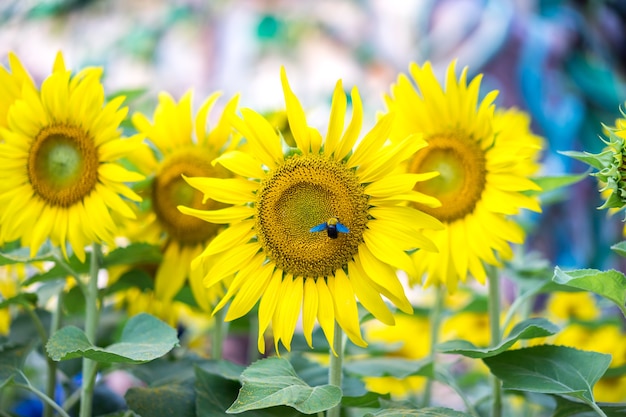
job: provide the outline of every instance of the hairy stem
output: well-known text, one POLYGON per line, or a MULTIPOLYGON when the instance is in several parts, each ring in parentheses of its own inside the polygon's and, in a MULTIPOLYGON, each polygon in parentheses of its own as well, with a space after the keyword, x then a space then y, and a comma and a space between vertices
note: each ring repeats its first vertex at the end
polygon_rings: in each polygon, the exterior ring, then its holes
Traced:
MULTIPOLYGON (((98 274, 100 267, 101 249, 99 244, 94 243, 91 256, 90 273, 89 280, 85 288, 85 333, 88 339, 91 343, 95 344, 96 340, 96 333, 99 319, 98 292, 98 274)), ((95 384, 97 369, 97 362, 83 357, 82 366, 82 385, 81 390, 80 417, 92 417, 93 395, 95 384)))
MULTIPOLYGON (((329 384, 341 388, 342 382, 342 369, 344 350, 343 333, 342 329, 336 321, 335 322, 333 348, 337 355, 333 354, 332 349, 329 353, 330 357, 329 372, 329 384)), ((327 417, 340 417, 341 404, 338 404, 327 412, 327 417)))
MULTIPOLYGON (((500 320, 500 290, 499 275, 496 267, 490 265, 486 265, 486 271, 488 276, 489 296, 488 300, 489 304, 489 317, 490 323, 491 345, 493 347, 497 346, 501 341, 500 320)), ((501 381, 492 375, 492 394, 493 398, 492 417, 502 417, 502 398, 501 381)))

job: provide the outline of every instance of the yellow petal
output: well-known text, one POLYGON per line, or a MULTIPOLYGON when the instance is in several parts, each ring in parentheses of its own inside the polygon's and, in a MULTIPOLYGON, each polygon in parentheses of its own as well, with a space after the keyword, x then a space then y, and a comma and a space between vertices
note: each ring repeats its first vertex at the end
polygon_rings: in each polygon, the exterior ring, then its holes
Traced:
POLYGON ((276 130, 269 121, 255 111, 244 108, 240 110, 244 120, 252 128, 257 144, 266 152, 270 155, 274 161, 283 159, 283 154, 281 140, 276 130))
POLYGON ((362 164, 359 170, 359 178, 361 182, 368 183, 376 181, 385 177, 395 170, 400 164, 411 156, 422 147, 426 146, 426 142, 422 140, 418 140, 417 137, 421 137, 421 134, 413 135, 398 143, 389 145, 385 148, 379 150, 380 156, 362 164))
MULTIPOLYGON (((347 162, 347 166, 351 168, 359 166, 364 163, 369 162, 375 155, 378 156, 377 152, 382 148, 383 144, 387 141, 394 117, 394 113, 388 113, 378 120, 374 127, 365 135, 347 162)), ((359 171, 359 177, 361 174, 359 171)))
POLYGON ((439 250, 432 241, 423 235, 421 231, 417 230, 413 227, 407 226, 403 228, 401 224, 380 219, 378 220, 370 220, 366 225, 372 234, 376 235, 378 241, 383 245, 393 249, 399 252, 406 250, 411 250, 417 248, 435 252, 439 250))
MULTIPOLYGON (((224 117, 238 132, 246 138, 247 143, 251 150, 251 153, 271 169, 276 166, 277 156, 268 151, 262 144, 263 138, 258 137, 252 126, 249 126, 247 122, 235 115, 227 114, 224 117)), ((268 140, 276 140, 280 142, 280 139, 276 133, 270 138, 265 138, 268 140)))
POLYGON ((312 341, 312 334, 318 309, 319 303, 317 287, 313 278, 307 278, 304 282, 304 297, 302 314, 303 318, 303 333, 309 347, 313 348, 312 341))
POLYGON ((318 305, 317 318, 334 355, 337 356, 337 353, 334 348, 335 325, 334 302, 330 291, 326 283, 325 279, 317 279, 315 283, 316 283, 318 298, 319 300, 318 305))
POLYGON ((265 343, 264 334, 266 329, 267 329, 272 318, 278 301, 279 292, 282 280, 283 271, 276 268, 273 272, 271 279, 267 285, 267 289, 262 296, 259 306, 258 316, 259 320, 258 350, 263 354, 265 353, 265 343))
POLYGON ((371 286, 364 272, 353 262, 348 264, 349 277, 356 296, 361 304, 380 321, 388 325, 394 325, 395 321, 393 315, 381 297, 379 292, 375 290, 373 286, 371 286))
POLYGON ((335 277, 328 277, 328 285, 332 292, 335 305, 335 318, 350 340, 358 346, 366 348, 367 344, 362 338, 354 291, 351 284, 344 271, 340 269, 336 273, 335 277))
POLYGON ((200 210, 182 206, 176 207, 183 213, 193 216, 211 223, 224 224, 239 222, 253 216, 255 212, 254 208, 246 206, 235 206, 217 210, 200 210))
POLYGON ((184 285, 187 277, 191 260, 188 251, 184 250, 178 244, 174 243, 169 245, 164 254, 163 259, 158 268, 155 279, 155 293, 157 298, 161 300, 168 301, 172 300, 184 285))
POLYGON ((103 177, 111 181, 122 182, 134 182, 143 180, 145 178, 142 174, 130 171, 117 164, 113 163, 107 163, 101 164, 98 168, 98 175, 103 177))
POLYGON ((257 254, 260 248, 259 243, 251 243, 232 248, 232 249, 223 253, 222 255, 208 272, 204 279, 204 283, 206 287, 210 287, 216 284, 223 279, 234 274, 238 271, 257 254))
POLYGON ((262 163, 253 156, 248 153, 236 150, 234 150, 223 154, 211 162, 214 166, 217 162, 232 172, 247 178, 264 178, 266 175, 262 168, 262 163))
POLYGON ((266 290, 273 273, 273 269, 266 266, 261 268, 257 274, 253 277, 249 277, 246 279, 238 290, 229 307, 228 312, 225 318, 226 321, 231 321, 241 317, 249 312, 259 300, 262 295, 266 290))
POLYGON ((404 288, 398 278, 394 269, 374 256, 366 246, 360 246, 358 254, 354 261, 360 265, 361 270, 367 273, 367 276, 375 287, 377 291, 389 299, 395 305, 407 314, 412 314, 413 309, 406 296, 404 288))
POLYGON ((186 182, 194 188, 202 192, 204 196, 203 203, 210 199, 230 204, 245 204, 255 200, 254 193, 259 187, 259 183, 240 178, 226 178, 189 177, 182 175, 186 182))
POLYGON ((287 78, 285 68, 281 65, 281 81, 283 89, 290 129, 298 147, 304 154, 308 154, 310 151, 310 136, 305 114, 299 101, 291 89, 287 78))
POLYGON ((291 349, 291 343, 300 314, 303 301, 303 277, 296 277, 288 287, 286 291, 285 296, 279 303, 278 307, 281 332, 280 336, 282 343, 289 352, 291 349))
POLYGON ((339 140, 343 131, 347 102, 346 96, 343 89, 341 79, 336 84, 333 94, 328 127, 325 144, 325 153, 331 155, 337 148, 339 144, 339 140))
POLYGON ((416 271, 410 258, 406 253, 397 251, 395 247, 391 247, 378 239, 376 234, 366 230, 363 234, 363 239, 367 247, 375 257, 381 261, 404 271, 411 275, 415 275, 416 271))
POLYGON ((255 224, 254 220, 245 220, 234 224, 233 224, 218 234, 209 244, 202 254, 202 256, 207 256, 219 253, 234 247, 247 243, 252 236, 251 231, 255 224))
POLYGON ((432 216, 414 208, 406 206, 386 206, 382 207, 371 207, 368 211, 371 216, 376 219, 391 221, 399 225, 419 225, 416 227, 437 230, 441 230, 445 227, 439 220, 432 216))
POLYGON ((363 112, 361 99, 357 88, 355 87, 351 91, 352 113, 352 119, 343 136, 335 152, 335 158, 339 160, 343 159, 352 149, 357 140, 361 130, 363 118, 363 112))
POLYGON ((204 102, 201 106, 196 115, 194 124, 195 128, 195 134, 199 144, 202 142, 206 134, 206 128, 207 117, 209 113, 216 101, 221 95, 221 92, 213 92, 204 102))
POLYGON ((414 187, 416 183, 422 181, 435 177, 439 175, 437 172, 431 172, 429 173, 416 174, 412 173, 406 173, 391 175, 367 185, 364 191, 368 194, 374 197, 384 197, 394 195, 401 193, 409 193, 414 187))

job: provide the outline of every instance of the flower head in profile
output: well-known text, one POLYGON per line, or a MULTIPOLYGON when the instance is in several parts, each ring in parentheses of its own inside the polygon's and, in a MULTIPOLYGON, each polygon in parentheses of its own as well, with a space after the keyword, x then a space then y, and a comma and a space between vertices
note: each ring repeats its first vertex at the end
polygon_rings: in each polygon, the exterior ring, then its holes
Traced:
POLYGON ((418 274, 413 280, 419 282, 425 276, 425 284, 446 285, 451 293, 470 274, 483 283, 487 277, 483 263, 495 265, 512 256, 511 243, 523 243, 525 231, 509 216, 517 214, 524 208, 539 212, 540 208, 537 198, 524 195, 526 191, 540 189, 529 178, 538 168, 537 160, 543 141, 530 132, 528 115, 515 110, 496 111, 493 104, 497 91, 489 92, 483 99, 479 100, 480 75, 467 83, 467 67, 456 79, 454 62, 448 67, 445 88, 440 85, 430 64, 421 67, 413 63, 410 68, 411 79, 402 73, 391 89, 391 94, 385 97, 388 110, 396 114, 392 137, 395 143, 412 134, 421 134, 428 145, 410 157, 404 167, 405 172, 417 174, 434 171, 440 173, 436 178, 416 184, 417 191, 436 197, 442 204, 437 207, 429 207, 417 202, 414 206, 440 220, 446 228, 440 231, 425 231, 425 235, 435 242, 440 252, 417 251, 413 256, 418 274))
POLYGON ((130 239, 161 245, 163 257, 155 272, 155 298, 162 303, 172 300, 188 280, 197 304, 206 311, 210 311, 218 296, 223 295, 221 285, 208 289, 203 286, 200 270, 190 270, 190 264, 216 235, 220 226, 181 213, 176 207, 183 205, 194 209, 211 210, 225 208, 227 204, 204 198, 201 193, 190 186, 182 177, 231 177, 230 171, 211 162, 229 148, 232 129, 224 115, 235 112, 237 97, 230 100, 213 129, 208 129, 207 119, 220 94, 215 93, 208 97, 194 115, 192 111, 192 95, 189 91, 177 103, 169 94, 161 93, 151 122, 142 112, 134 114, 132 120, 138 131, 145 135, 151 146, 140 149, 129 158, 149 180, 144 185, 145 190, 142 194, 146 208, 139 213, 139 227, 130 232, 130 239))
POLYGON ((332 347, 335 336, 334 325, 338 324, 356 345, 365 345, 359 324, 357 301, 383 323, 394 324, 394 318, 384 300, 384 296, 403 311, 411 313, 412 307, 396 274, 396 268, 414 272, 414 266, 406 251, 417 248, 434 249, 432 243, 423 237, 422 229, 442 227, 436 219, 403 203, 408 199, 424 204, 437 204, 436 200, 412 190, 417 182, 432 177, 431 173, 411 174, 394 172, 394 167, 425 144, 416 136, 393 144, 387 142, 393 116, 382 117, 355 148, 361 129, 363 111, 358 91, 354 88, 351 95, 353 108, 351 121, 344 130, 347 100, 340 80, 335 87, 326 136, 308 125, 302 106, 294 94, 282 69, 281 76, 289 123, 297 148, 286 150, 286 144, 268 120, 250 109, 241 109, 242 118, 233 117, 234 126, 247 140, 245 149, 224 153, 216 162, 233 172, 234 178, 187 178, 188 182, 207 197, 233 206, 218 210, 199 210, 189 207, 180 207, 181 211, 213 223, 230 225, 207 246, 195 264, 204 271, 205 285, 210 286, 234 275, 234 279, 215 310, 223 308, 231 302, 225 320, 233 320, 246 314, 258 303, 259 331, 258 350, 265 352, 264 335, 271 322, 276 350, 280 341, 289 350, 298 318, 302 315, 303 332, 308 344, 312 346, 312 329, 318 321, 332 347))
POLYGON ((127 200, 141 200, 126 184, 144 178, 139 174, 129 171, 116 161, 127 155, 141 144, 141 137, 122 140, 119 126, 127 113, 127 108, 120 108, 125 97, 117 97, 107 102, 100 79, 103 71, 99 68, 87 68, 74 75, 65 67, 63 56, 59 53, 55 61, 52 74, 44 80, 39 90, 27 82, 23 82, 21 96, 8 108, 6 128, 0 128, 0 136, 4 142, 0 144, 0 209, 2 225, 1 236, 4 241, 21 240, 22 244, 29 247, 33 256, 48 237, 54 245, 60 247, 67 257, 67 242, 81 261, 85 259, 84 247, 92 243, 113 242, 119 224, 113 218, 135 216, 127 200))
MULTIPOLYGON (((617 119, 614 126, 603 126, 603 133, 605 137, 601 139, 605 144, 604 150, 597 154, 593 154, 585 152, 568 152, 567 154, 578 159, 596 169, 597 171, 591 174, 597 178, 601 185, 600 191, 601 195, 605 200, 600 209, 608 209, 611 214, 623 210, 626 205, 626 118, 617 119)), ((626 114, 621 110, 625 118, 626 114)))

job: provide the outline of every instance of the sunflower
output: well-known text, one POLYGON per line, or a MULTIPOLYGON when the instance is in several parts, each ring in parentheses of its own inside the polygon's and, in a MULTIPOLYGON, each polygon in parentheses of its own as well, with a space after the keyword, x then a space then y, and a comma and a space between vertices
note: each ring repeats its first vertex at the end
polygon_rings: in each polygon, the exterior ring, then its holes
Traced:
POLYGON ((40 91, 24 82, 21 97, 15 101, 8 111, 6 128, 0 128, 0 135, 4 141, 0 146, 0 206, 2 210, 2 240, 7 241, 21 239, 22 244, 30 247, 32 257, 47 238, 68 257, 66 243, 70 244, 75 254, 83 262, 85 258, 84 247, 92 243, 112 242, 116 234, 117 224, 113 217, 135 217, 125 198, 136 201, 140 199, 125 183, 142 179, 141 175, 127 170, 114 161, 129 153, 142 142, 140 136, 121 141, 119 127, 127 112, 126 108, 119 108, 125 97, 118 97, 105 103, 104 92, 100 80, 102 70, 98 68, 87 68, 72 77, 70 71, 66 70, 62 54, 58 52, 52 74, 43 81, 40 91))
POLYGON ((412 155, 402 169, 410 174, 437 171, 440 175, 431 180, 416 184, 417 191, 434 196, 442 203, 439 207, 429 207, 417 202, 414 206, 440 220, 446 228, 439 231, 425 231, 425 235, 435 243, 440 252, 416 251, 413 258, 418 274, 412 277, 412 283, 419 282, 426 275, 425 285, 446 284, 450 292, 454 292, 459 280, 465 281, 469 273, 484 284, 486 274, 483 264, 500 265, 501 260, 512 257, 510 243, 521 244, 524 240, 524 230, 508 216, 518 214, 521 208, 541 211, 537 198, 524 195, 526 191, 540 188, 527 177, 539 169, 536 160, 542 144, 541 139, 530 132, 528 115, 516 110, 495 111, 494 100, 498 91, 491 91, 479 101, 480 75, 467 84, 467 67, 463 70, 459 79, 455 78, 455 62, 448 66, 445 89, 440 86, 429 63, 421 67, 413 63, 409 69, 415 85, 402 73, 385 99, 388 110, 396 114, 391 139, 396 143, 411 134, 422 134, 428 146, 412 155))
POLYGON ((433 177, 431 173, 417 174, 393 173, 394 166, 425 145, 417 136, 393 145, 387 142, 393 116, 383 117, 362 139, 359 145, 351 152, 360 133, 363 113, 358 90, 354 88, 351 95, 353 108, 351 121, 344 132, 347 99, 340 80, 336 85, 331 105, 329 125, 324 140, 318 130, 308 126, 303 108, 289 86, 283 67, 281 77, 289 123, 297 147, 290 149, 268 120, 250 109, 241 109, 242 118, 233 117, 235 128, 247 139, 246 150, 227 152, 216 161, 233 172, 235 178, 187 178, 190 184, 212 199, 234 205, 226 209, 205 211, 181 206, 181 211, 212 223, 231 225, 210 243, 196 262, 203 271, 205 285, 210 286, 236 274, 214 312, 231 303, 225 318, 228 322, 247 314, 258 302, 259 332, 258 349, 265 352, 264 335, 271 321, 276 351, 280 342, 289 351, 297 320, 301 312, 304 337, 312 347, 312 330, 317 320, 332 347, 335 335, 334 328, 336 322, 356 345, 366 346, 361 334, 356 299, 379 320, 387 324, 394 324, 393 315, 381 297, 385 296, 401 310, 411 314, 412 307, 396 274, 396 268, 413 272, 415 268, 406 251, 418 248, 435 249, 431 242, 423 237, 422 229, 441 227, 440 223, 431 216, 402 204, 408 199, 427 205, 437 205, 437 200, 413 190, 415 183, 433 177))
POLYGON ((138 131, 145 135, 151 145, 136 152, 130 159, 149 180, 145 187, 144 200, 147 209, 140 213, 140 228, 130 235, 131 240, 141 240, 161 245, 163 257, 155 272, 155 297, 162 302, 171 301, 184 285, 188 277, 195 300, 201 308, 208 312, 215 304, 216 298, 224 293, 219 285, 210 290, 204 287, 198 270, 190 270, 190 263, 216 235, 221 225, 212 224, 183 214, 177 209, 177 205, 184 205, 197 209, 220 209, 228 205, 213 200, 203 201, 202 194, 187 184, 182 176, 203 177, 230 177, 230 172, 220 166, 215 166, 210 163, 228 148, 232 130, 224 115, 235 110, 237 97, 230 100, 216 126, 207 132, 207 117, 220 94, 216 93, 206 99, 194 117, 192 113, 192 94, 188 91, 178 103, 167 93, 161 93, 151 123, 143 113, 134 114, 132 120, 138 131))

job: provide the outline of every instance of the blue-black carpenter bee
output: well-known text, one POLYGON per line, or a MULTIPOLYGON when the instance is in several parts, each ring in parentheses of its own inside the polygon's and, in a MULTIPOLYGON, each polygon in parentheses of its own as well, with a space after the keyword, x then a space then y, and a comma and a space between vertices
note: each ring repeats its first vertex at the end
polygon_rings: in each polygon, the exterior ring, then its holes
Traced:
POLYGON ((311 228, 309 232, 318 232, 326 230, 329 238, 334 239, 338 238, 338 232, 345 233, 349 233, 349 229, 343 224, 339 222, 339 219, 335 217, 330 217, 327 221, 317 225, 311 228))

